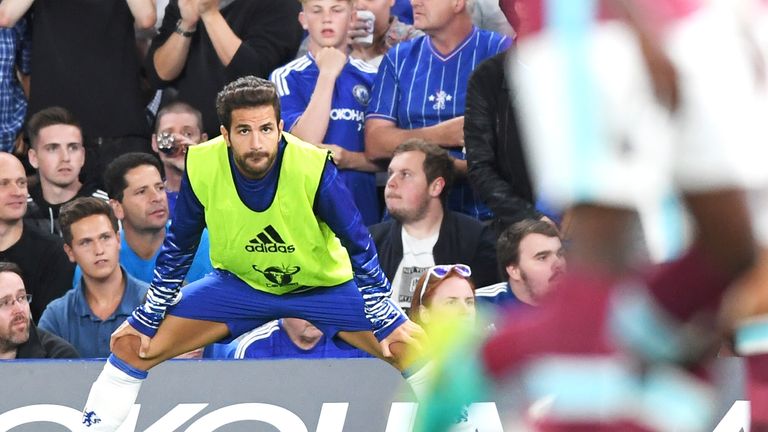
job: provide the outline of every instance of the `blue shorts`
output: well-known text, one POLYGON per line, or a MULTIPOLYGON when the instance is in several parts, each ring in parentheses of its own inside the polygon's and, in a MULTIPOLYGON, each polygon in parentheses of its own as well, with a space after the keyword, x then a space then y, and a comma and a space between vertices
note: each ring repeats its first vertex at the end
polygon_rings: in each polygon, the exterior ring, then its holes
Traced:
POLYGON ((229 271, 217 270, 182 288, 182 296, 178 304, 168 307, 167 313, 177 317, 226 323, 231 335, 219 342, 223 343, 230 342, 242 334, 275 319, 282 318, 299 318, 309 321, 329 337, 333 337, 340 331, 372 331, 372 323, 365 317, 363 297, 353 280, 331 287, 320 287, 296 293, 276 295, 254 289, 229 271))

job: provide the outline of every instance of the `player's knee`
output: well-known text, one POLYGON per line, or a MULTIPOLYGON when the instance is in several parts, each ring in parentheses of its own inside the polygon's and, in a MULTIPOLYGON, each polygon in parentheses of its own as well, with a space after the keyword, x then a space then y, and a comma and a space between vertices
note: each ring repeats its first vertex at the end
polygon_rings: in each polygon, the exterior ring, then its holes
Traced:
POLYGON ((139 356, 139 351, 141 343, 140 338, 134 335, 127 335, 119 338, 113 343, 112 354, 132 366, 139 368, 141 367, 141 360, 139 356))

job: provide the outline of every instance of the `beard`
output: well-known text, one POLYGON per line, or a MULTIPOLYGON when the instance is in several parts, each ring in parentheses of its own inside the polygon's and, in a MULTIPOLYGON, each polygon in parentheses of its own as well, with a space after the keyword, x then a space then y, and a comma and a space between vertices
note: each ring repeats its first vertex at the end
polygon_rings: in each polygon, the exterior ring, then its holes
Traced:
POLYGON ((264 152, 248 152, 242 155, 234 154, 234 159, 237 166, 245 176, 251 179, 259 179, 265 176, 274 164, 277 155, 277 151, 271 154, 264 152), (248 164, 248 159, 255 160, 266 160, 266 163, 263 168, 258 168, 248 164))
POLYGON ((29 338, 31 322, 28 317, 24 316, 20 318, 14 318, 9 324, 8 332, 4 335, 0 336, 0 351, 5 351, 17 348, 18 346, 27 342, 29 338), (27 324, 22 330, 14 330, 13 328, 20 320, 25 320, 27 324))
POLYGON ((387 209, 392 217, 401 224, 406 224, 418 221, 424 218, 428 210, 429 204, 429 199, 425 198, 417 208, 390 208, 388 205, 387 209))

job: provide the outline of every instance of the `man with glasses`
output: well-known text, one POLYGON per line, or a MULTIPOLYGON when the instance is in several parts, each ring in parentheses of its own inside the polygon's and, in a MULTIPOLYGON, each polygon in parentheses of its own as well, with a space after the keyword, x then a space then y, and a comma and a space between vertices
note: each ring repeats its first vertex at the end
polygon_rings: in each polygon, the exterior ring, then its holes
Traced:
POLYGON ((16 264, 8 262, 0 262, 0 360, 24 359, 33 358, 79 358, 78 353, 72 346, 62 339, 45 331, 36 328, 31 319, 30 303, 33 295, 27 294, 21 275, 21 269, 16 264))
POLYGON ((25 220, 44 231, 55 235, 62 236, 58 219, 60 207, 78 197, 92 196, 107 202, 107 193, 98 188, 97 181, 81 182, 80 174, 85 162, 86 152, 83 143, 83 137, 79 121, 67 110, 60 107, 50 107, 33 114, 27 125, 27 134, 31 145, 28 154, 30 164, 38 170, 39 182, 29 188, 25 220))

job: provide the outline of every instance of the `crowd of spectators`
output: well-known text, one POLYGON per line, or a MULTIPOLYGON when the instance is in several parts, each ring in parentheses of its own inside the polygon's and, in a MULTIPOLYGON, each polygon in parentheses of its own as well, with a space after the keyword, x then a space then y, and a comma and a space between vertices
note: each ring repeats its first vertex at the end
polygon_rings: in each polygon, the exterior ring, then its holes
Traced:
MULTIPOLYGON (((497 270, 494 232, 489 223, 491 212, 473 197, 466 176, 463 117, 468 80, 472 70, 487 57, 510 47, 513 32, 496 1, 466 1, 455 7, 440 2, 391 0, 275 1, 229 0, 117 0, 104 3, 6 0, 0 2, 4 67, 2 75, 0 181, 0 260, 16 264, 31 300, 27 305, 32 322, 71 343, 83 357, 106 357, 109 335, 142 299, 173 214, 185 166, 186 148, 220 135, 214 104, 215 95, 224 84, 246 74, 271 78, 279 91, 284 131, 331 151, 343 179, 373 236, 389 281, 393 281, 392 297, 409 309, 416 281, 433 265, 463 262, 473 267, 477 286, 491 285, 507 279, 497 270), (447 198, 456 189, 462 190, 460 198, 447 198), (373 20, 364 19, 362 10, 371 11, 373 20)), ((273 340, 297 353, 310 352, 344 356, 361 354, 315 348, 330 343, 313 326, 286 318, 251 333, 227 349, 211 349, 211 356, 257 357, 269 351, 254 348, 253 341, 273 340)), ((192 282, 211 270, 206 230, 186 280, 192 282)), ((533 208, 531 193, 520 198, 533 208)), ((8 300, 9 308, 26 305, 8 300)))

